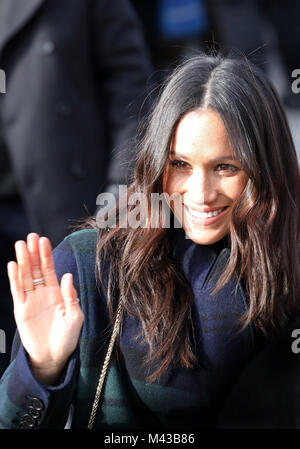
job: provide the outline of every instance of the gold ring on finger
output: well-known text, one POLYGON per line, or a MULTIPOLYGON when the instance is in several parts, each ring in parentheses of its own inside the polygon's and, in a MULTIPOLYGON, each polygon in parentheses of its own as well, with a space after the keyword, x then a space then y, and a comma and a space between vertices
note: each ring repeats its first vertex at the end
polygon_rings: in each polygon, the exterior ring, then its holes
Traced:
POLYGON ((33 291, 34 290, 34 286, 33 288, 23 289, 24 292, 33 291))

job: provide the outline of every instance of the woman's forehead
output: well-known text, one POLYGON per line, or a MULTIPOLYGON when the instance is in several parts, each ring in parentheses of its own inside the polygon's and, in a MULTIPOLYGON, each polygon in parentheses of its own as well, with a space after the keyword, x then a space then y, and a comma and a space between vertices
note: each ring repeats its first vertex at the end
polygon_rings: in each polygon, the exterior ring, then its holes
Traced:
POLYGON ((175 132, 170 150, 171 154, 175 153, 183 158, 207 157, 211 159, 224 159, 233 158, 234 156, 225 128, 221 119, 215 111, 206 109, 193 111, 185 115, 180 121, 175 132))

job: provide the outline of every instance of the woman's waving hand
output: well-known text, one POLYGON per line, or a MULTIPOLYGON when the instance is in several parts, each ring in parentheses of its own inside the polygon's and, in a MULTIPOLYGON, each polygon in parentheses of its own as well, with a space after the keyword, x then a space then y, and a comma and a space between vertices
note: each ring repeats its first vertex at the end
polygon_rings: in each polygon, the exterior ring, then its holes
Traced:
POLYGON ((14 314, 21 340, 29 356, 30 363, 36 377, 44 383, 49 384, 56 383, 69 357, 76 348, 84 317, 79 304, 71 273, 64 274, 59 285, 55 270, 51 244, 48 238, 42 237, 35 233, 29 233, 26 242, 18 240, 15 244, 16 262, 12 261, 8 263, 7 268, 14 305, 14 314))

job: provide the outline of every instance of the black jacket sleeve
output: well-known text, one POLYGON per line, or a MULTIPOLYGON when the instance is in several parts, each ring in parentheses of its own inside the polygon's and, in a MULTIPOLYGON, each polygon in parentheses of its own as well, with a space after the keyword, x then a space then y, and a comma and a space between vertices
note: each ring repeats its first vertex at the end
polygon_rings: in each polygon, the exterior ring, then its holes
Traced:
POLYGON ((107 116, 110 138, 110 147, 114 150, 109 169, 109 183, 114 184, 121 184, 126 183, 127 179, 126 175, 133 163, 134 151, 132 140, 135 135, 137 126, 142 115, 147 112, 147 106, 142 107, 145 102, 147 91, 147 85, 151 71, 150 57, 146 47, 142 28, 135 11, 128 0, 92 0, 91 16, 94 58, 99 80, 106 105, 107 116))

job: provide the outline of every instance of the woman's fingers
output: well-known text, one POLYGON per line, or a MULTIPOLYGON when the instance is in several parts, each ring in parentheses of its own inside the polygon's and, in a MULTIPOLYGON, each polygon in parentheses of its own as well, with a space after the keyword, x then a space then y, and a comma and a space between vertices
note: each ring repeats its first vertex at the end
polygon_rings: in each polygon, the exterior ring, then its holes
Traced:
POLYGON ((12 261, 7 264, 7 270, 10 286, 10 288, 12 295, 14 303, 17 304, 19 302, 23 303, 25 298, 24 292, 23 289, 20 284, 19 279, 17 262, 12 261))
POLYGON ((73 285, 73 277, 71 273, 67 273, 62 276, 61 281, 61 292, 64 298, 66 311, 71 311, 76 310, 79 305, 79 299, 78 299, 76 290, 73 285))
POLYGON ((55 269, 52 253, 52 247, 49 239, 45 237, 41 237, 39 240, 39 249, 41 265, 41 271, 45 286, 51 286, 49 287, 59 286, 56 274, 55 269))
POLYGON ((19 241, 15 243, 16 258, 18 266, 18 270, 19 282, 24 291, 30 291, 41 286, 59 286, 56 274, 52 253, 52 248, 49 239, 45 237, 40 237, 35 233, 30 233, 27 237, 27 244, 23 241, 19 241), (34 285, 33 280, 39 279, 42 277, 45 283, 34 285))
POLYGON ((18 274, 20 286, 24 291, 30 291, 34 289, 32 277, 32 273, 30 257, 27 247, 26 243, 23 241, 17 241, 15 244, 15 248, 16 258, 18 266, 18 274))
MULTIPOLYGON (((39 245, 39 235, 35 233, 30 233, 27 237, 27 247, 30 259, 31 264, 32 276, 33 280, 39 279, 42 278, 41 263, 39 245)), ((36 285, 35 288, 38 288, 41 284, 40 285, 36 285)))

